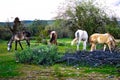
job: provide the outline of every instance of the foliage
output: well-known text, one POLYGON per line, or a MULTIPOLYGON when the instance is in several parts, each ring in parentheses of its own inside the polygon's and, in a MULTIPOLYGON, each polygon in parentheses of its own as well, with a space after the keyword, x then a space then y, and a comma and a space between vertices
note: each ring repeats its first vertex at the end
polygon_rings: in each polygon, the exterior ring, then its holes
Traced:
MULTIPOLYGON (((0 79, 3 80, 19 80, 17 79, 22 80, 27 79, 40 80, 38 79, 47 80, 53 80, 58 79, 62 80, 67 79, 83 80, 96 79, 94 80, 103 79, 108 79, 117 80, 120 75, 120 71, 119 73, 120 67, 120 65, 119 65, 116 67, 111 65, 107 67, 108 66, 103 66, 95 67, 76 65, 69 66, 65 64, 55 64, 51 66, 35 65, 34 65, 31 63, 30 65, 26 63, 27 64, 16 63, 15 60, 15 54, 13 54, 17 51, 11 50, 9 53, 6 48, 6 42, 8 41, 0 40, 0 72, 0 79)), ((63 39, 58 39, 59 44, 60 42, 60 47, 58 44, 57 49, 61 51, 62 51, 60 55, 65 53, 67 47, 68 48, 70 49, 69 52, 71 52, 71 49, 77 50, 76 49, 76 44, 73 48, 70 44, 71 39, 65 39, 61 38, 63 39), (61 43, 64 43, 64 45, 61 45, 61 43)), ((33 40, 31 42, 31 48, 33 48, 34 49, 27 49, 28 51, 31 50, 33 53, 33 50, 39 48, 41 46, 43 47, 41 44, 37 47, 34 46, 39 45, 38 43, 34 43, 37 41, 33 40)), ((22 54, 21 50, 18 46, 20 52, 18 52, 22 54)), ((44 49, 46 45, 44 46, 43 50, 44 49)), ((23 45, 24 47, 27 45, 23 45)), ((23 50, 24 52, 26 51, 24 50, 23 50)), ((57 53, 56 55, 58 55, 57 53)), ((48 49, 48 46, 47 47, 48 49)))
POLYGON ((58 56, 57 48, 54 46, 38 46, 38 47, 31 49, 29 49, 29 48, 20 52, 16 52, 16 57, 19 62, 22 63, 36 64, 43 65, 50 65, 54 64, 57 59, 59 59, 59 54, 58 56))
POLYGON ((114 27, 111 25, 107 25, 106 28, 106 32, 108 32, 112 35, 117 39, 120 39, 120 33, 119 35, 120 31, 120 27, 114 27))
POLYGON ((20 74, 18 70, 20 68, 19 64, 16 63, 14 57, 14 53, 12 52, 8 52, 6 46, 7 46, 6 41, 2 40, 0 40, 0 76, 0 80, 3 80, 1 78, 5 78, 3 79, 7 78, 6 79, 10 77, 13 77, 21 75, 20 74))
POLYGON ((31 32, 32 36, 38 35, 39 30, 43 30, 44 28, 47 24, 47 22, 46 21, 38 20, 34 20, 32 24, 29 26, 28 27, 29 31, 31 32))
MULTIPOLYGON (((84 1, 84 0, 81 1, 77 0, 75 1, 67 0, 71 2, 67 2, 69 3, 73 3, 73 5, 68 4, 67 8, 66 9, 62 14, 61 12, 61 16, 57 15, 59 16, 56 18, 61 19, 66 22, 61 23, 63 26, 65 23, 66 27, 67 25, 71 31, 74 32, 78 29, 82 29, 87 31, 89 35, 90 35, 97 32, 100 33, 104 33, 108 31, 108 28, 106 31, 106 28, 109 24, 109 28, 117 27, 116 28, 118 31, 119 24, 118 26, 117 19, 115 17, 111 18, 101 9, 95 6, 93 0, 84 1)), ((114 34, 117 35, 117 34, 118 33, 114 34)))
POLYGON ((71 37, 72 33, 69 29, 68 25, 67 27, 66 25, 66 21, 65 20, 57 19, 54 23, 54 24, 46 26, 45 29, 45 30, 49 31, 47 30, 55 30, 58 34, 58 38, 66 38, 71 37))
POLYGON ((6 27, 0 26, 0 31, 1 35, 0 33, 0 38, 4 40, 9 40, 11 36, 11 33, 6 27))
POLYGON ((17 65, 12 57, 14 56, 12 55, 13 56, 9 55, 9 58, 10 59, 5 58, 8 57, 8 56, 4 56, 0 57, 0 61, 1 59, 0 64, 0 77, 12 77, 16 76, 20 74, 17 70, 19 68, 18 65, 17 65))

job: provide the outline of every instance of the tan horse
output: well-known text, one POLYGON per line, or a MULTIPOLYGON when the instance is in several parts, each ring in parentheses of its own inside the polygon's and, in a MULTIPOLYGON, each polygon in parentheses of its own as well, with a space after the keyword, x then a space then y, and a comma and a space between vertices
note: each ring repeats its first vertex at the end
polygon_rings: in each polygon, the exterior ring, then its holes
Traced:
POLYGON ((103 50, 104 52, 106 48, 106 44, 107 44, 111 53, 112 53, 112 48, 115 48, 115 42, 116 44, 114 37, 108 33, 103 34, 95 33, 96 34, 92 34, 89 39, 89 41, 91 45, 91 51, 96 50, 96 43, 104 44, 104 48, 103 50))
POLYGON ((53 44, 57 45, 57 35, 56 31, 51 31, 50 34, 50 43, 53 44))

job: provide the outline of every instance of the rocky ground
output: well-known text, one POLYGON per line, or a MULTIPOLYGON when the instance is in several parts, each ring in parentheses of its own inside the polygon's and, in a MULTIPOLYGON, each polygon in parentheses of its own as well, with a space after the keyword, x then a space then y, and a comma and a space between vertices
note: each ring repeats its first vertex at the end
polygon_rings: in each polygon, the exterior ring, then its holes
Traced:
POLYGON ((78 51, 75 53, 67 53, 61 58, 62 59, 57 62, 67 62, 69 64, 73 64, 73 65, 78 63, 82 63, 83 61, 83 64, 93 66, 97 66, 109 64, 112 65, 117 65, 115 66, 120 67, 120 49, 115 49, 117 50, 114 50, 111 54, 110 51, 104 51, 100 50, 91 52, 89 51, 78 51))

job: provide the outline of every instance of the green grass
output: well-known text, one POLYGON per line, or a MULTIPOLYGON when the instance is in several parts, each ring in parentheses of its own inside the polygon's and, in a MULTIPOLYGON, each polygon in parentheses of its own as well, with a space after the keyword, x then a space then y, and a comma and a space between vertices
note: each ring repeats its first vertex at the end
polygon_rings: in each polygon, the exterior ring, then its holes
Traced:
MULTIPOLYGON (((117 70, 120 70, 120 68, 118 68, 114 66, 105 66, 95 67, 83 66, 79 65, 75 67, 73 66, 69 66, 63 63, 64 64, 56 64, 52 66, 32 65, 34 64, 28 65, 30 64, 24 64, 16 63, 15 61, 15 57, 14 42, 13 45, 12 49, 9 53, 7 50, 7 41, 4 41, 0 40, 0 79, 3 78, 9 78, 14 77, 12 78, 16 77, 20 78, 29 76, 31 73, 31 76, 38 77, 38 80, 40 79, 40 80, 44 79, 42 80, 53 80, 57 78, 60 79, 64 79, 62 80, 69 78, 80 79, 84 77, 86 78, 83 80, 86 80, 87 77, 85 76, 92 76, 91 74, 95 73, 95 74, 99 76, 100 75, 102 75, 104 77, 108 75, 113 75, 119 77, 120 77, 119 72, 118 74, 117 70), (27 73, 30 72, 29 74, 27 73), (42 76, 44 75, 45 77, 42 76)), ((66 52, 70 52, 71 53, 76 51, 76 45, 71 46, 70 43, 73 40, 71 39, 58 39, 58 47, 57 45, 59 53, 62 55, 66 52)), ((31 43, 31 48, 34 47, 39 46, 44 44, 38 43, 37 44, 35 40, 32 40, 31 43)), ((22 44, 23 44, 23 48, 26 49, 27 47, 25 41, 23 41, 22 44)), ((18 51, 21 51, 21 49, 18 44, 18 51)), ((90 50, 90 48, 88 45, 87 50, 90 50)), ((82 50, 82 46, 80 46, 81 51, 82 50)))
POLYGON ((19 66, 20 65, 15 62, 14 52, 12 49, 9 53, 7 50, 7 41, 4 41, 0 40, 0 77, 7 77, 18 76, 19 74, 19 70, 18 72, 19 66))
POLYGON ((92 72, 103 74, 115 75, 120 76, 118 72, 117 71, 118 69, 114 66, 107 65, 105 66, 96 67, 90 68, 92 67, 88 68, 88 66, 84 71, 84 73, 94 73, 92 72))

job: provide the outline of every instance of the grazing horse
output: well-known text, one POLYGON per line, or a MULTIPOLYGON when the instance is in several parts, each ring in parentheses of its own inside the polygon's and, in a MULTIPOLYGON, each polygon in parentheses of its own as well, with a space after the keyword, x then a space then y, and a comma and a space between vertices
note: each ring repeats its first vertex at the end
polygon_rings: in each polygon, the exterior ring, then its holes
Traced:
POLYGON ((53 44, 57 45, 57 35, 56 31, 51 31, 50 34, 50 43, 53 44))
POLYGON ((89 39, 89 41, 91 45, 91 51, 96 50, 96 43, 99 43, 104 44, 104 48, 103 50, 104 52, 106 48, 106 44, 107 44, 111 53, 112 53, 112 50, 110 49, 115 48, 115 40, 113 36, 108 33, 103 34, 95 33, 96 34, 92 34, 89 39))
POLYGON ((72 40, 71 45, 73 45, 75 41, 76 43, 77 41, 77 50, 79 50, 79 46, 81 41, 83 41, 83 50, 86 50, 86 44, 88 39, 88 35, 87 31, 83 30, 77 30, 75 33, 75 38, 72 40))
POLYGON ((30 46, 30 34, 31 36, 30 32, 26 31, 22 31, 20 32, 19 32, 13 35, 8 43, 8 48, 7 49, 9 52, 12 46, 13 41, 15 41, 15 50, 17 50, 17 44, 19 41, 19 44, 22 50, 23 48, 20 41, 22 40, 26 40, 28 46, 30 46))

